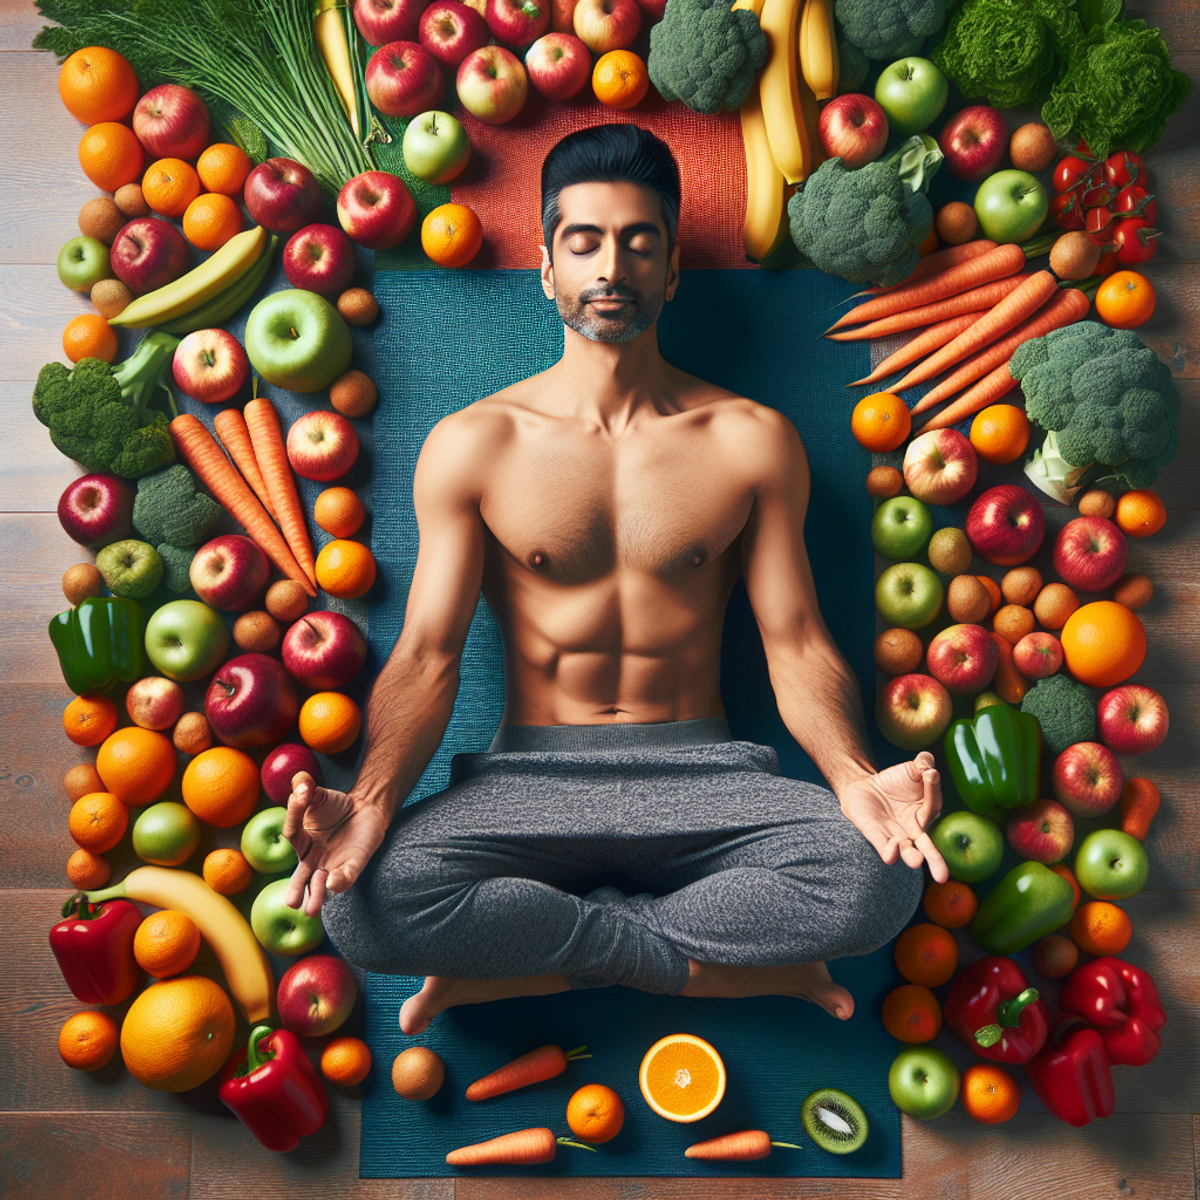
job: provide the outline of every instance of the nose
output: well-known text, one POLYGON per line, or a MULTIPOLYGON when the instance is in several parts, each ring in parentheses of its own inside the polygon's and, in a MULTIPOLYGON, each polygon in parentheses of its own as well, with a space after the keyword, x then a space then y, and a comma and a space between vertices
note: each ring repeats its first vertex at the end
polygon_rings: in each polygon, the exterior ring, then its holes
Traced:
POLYGON ((624 250, 617 238, 613 237, 606 237, 603 242, 598 265, 600 272, 598 278, 611 286, 619 284, 625 284, 627 280, 627 271, 623 263, 624 250))

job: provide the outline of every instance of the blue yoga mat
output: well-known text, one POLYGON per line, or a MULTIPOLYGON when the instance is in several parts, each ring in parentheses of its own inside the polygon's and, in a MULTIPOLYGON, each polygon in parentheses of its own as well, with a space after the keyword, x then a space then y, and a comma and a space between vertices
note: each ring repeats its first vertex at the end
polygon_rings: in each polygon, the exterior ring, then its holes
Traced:
MULTIPOLYGON (((360 1166, 361 1177, 488 1175, 842 1176, 901 1177, 900 1117, 887 1092, 887 1071, 897 1049, 878 1017, 882 997, 897 984, 890 946, 869 955, 832 961, 830 973, 856 996, 856 1015, 842 1023, 808 1002, 781 997, 705 1001, 651 995, 617 986, 450 1008, 415 1038, 399 1032, 399 1004, 421 986, 421 977, 368 975, 366 1035, 377 1065, 364 1087, 360 1166), (596 1153, 564 1146, 549 1165, 455 1169, 444 1162, 448 1150, 520 1128, 541 1124, 568 1135, 564 1111, 570 1094, 585 1082, 606 1082, 627 1106, 624 1131, 596 1153), (729 1072, 726 1096, 711 1116, 687 1125, 664 1120, 645 1105, 636 1082, 640 1059, 658 1037, 688 1031, 712 1042, 729 1072), (803 1134, 798 1115, 805 1095, 820 1086, 838 1086, 858 1099, 868 1116, 871 1134, 862 1150, 842 1158, 821 1151, 803 1134), (466 1084, 521 1053, 551 1041, 568 1050, 585 1042, 593 1055, 554 1080, 477 1105, 463 1099, 466 1084), (431 1102, 401 1100, 391 1086, 389 1064, 412 1044, 432 1047, 447 1064, 447 1083, 431 1102), (751 1127, 765 1129, 774 1140, 801 1144, 749 1163, 705 1163, 682 1156, 692 1142, 751 1127)), ((814 271, 690 270, 658 326, 661 351, 674 365, 786 412, 804 439, 814 482, 805 535, 823 615, 860 682, 868 712, 874 697, 872 508, 862 483, 872 461, 849 433, 849 413, 858 394, 842 386, 868 372, 867 345, 816 340, 853 286, 814 271)), ((382 397, 374 418, 372 549, 381 572, 368 616, 373 667, 386 661, 399 635, 418 545, 411 477, 423 439, 440 417, 553 364, 562 353, 563 325, 532 271, 378 271, 374 282, 382 313, 375 340, 376 380, 382 397)), ((760 639, 741 583, 728 606, 722 654, 723 696, 734 736, 774 746, 786 776, 822 781, 777 714, 760 639)), ((485 751, 502 714, 504 689, 499 633, 481 600, 464 651, 460 693, 443 742, 409 800, 444 789, 454 753, 485 751)), ((867 723, 879 766, 902 759, 867 723)))

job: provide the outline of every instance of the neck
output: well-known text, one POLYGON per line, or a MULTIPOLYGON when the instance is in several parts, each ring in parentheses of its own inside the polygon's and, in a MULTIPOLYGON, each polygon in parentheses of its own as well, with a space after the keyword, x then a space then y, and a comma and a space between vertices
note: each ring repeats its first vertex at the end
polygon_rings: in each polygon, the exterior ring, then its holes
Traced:
POLYGON ((593 341, 564 323, 564 353, 554 368, 569 415, 594 420, 610 431, 619 430, 642 404, 651 403, 663 393, 670 367, 659 351, 656 322, 631 341, 618 343, 593 341))

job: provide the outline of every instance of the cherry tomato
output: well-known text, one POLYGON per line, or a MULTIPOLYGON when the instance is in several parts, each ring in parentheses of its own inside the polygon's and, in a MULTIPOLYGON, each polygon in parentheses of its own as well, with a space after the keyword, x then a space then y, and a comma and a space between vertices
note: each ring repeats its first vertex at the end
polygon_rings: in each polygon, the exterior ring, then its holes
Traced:
POLYGON ((1051 200, 1049 206, 1050 215, 1061 228, 1068 231, 1078 231, 1084 229, 1084 218, 1083 209, 1077 192, 1068 191, 1054 196, 1051 200))
POLYGON ((1110 228, 1117 219, 1107 207, 1099 206, 1086 209, 1084 227, 1087 233, 1098 239, 1107 234, 1110 228))
POLYGON ((1106 276, 1111 274, 1117 269, 1118 263, 1117 253, 1115 249, 1107 249, 1102 252, 1093 274, 1101 276, 1106 276))
POLYGON ((1144 164, 1140 155, 1127 151, 1120 151, 1111 155, 1104 163, 1104 173, 1108 183, 1117 189, 1123 188, 1131 183, 1139 181, 1146 185, 1144 164))
POLYGON ((1109 206, 1112 212, 1119 216, 1140 216, 1153 225, 1157 214, 1157 205, 1154 196, 1145 191, 1143 187, 1137 184, 1130 184, 1120 190, 1109 206))
POLYGON ((1077 186, 1086 179, 1093 165, 1078 157, 1068 156, 1060 160, 1054 170, 1052 178, 1052 187, 1055 192, 1061 194, 1069 191, 1077 186))
POLYGON ((1107 205, 1117 190, 1105 180, 1101 168, 1097 164, 1088 174, 1081 187, 1081 202, 1085 208, 1090 208, 1107 205))
POLYGON ((1127 217, 1117 222, 1108 235, 1116 249, 1117 260, 1122 266, 1148 262, 1157 252, 1157 240, 1162 231, 1153 228, 1148 220, 1142 217, 1127 217))

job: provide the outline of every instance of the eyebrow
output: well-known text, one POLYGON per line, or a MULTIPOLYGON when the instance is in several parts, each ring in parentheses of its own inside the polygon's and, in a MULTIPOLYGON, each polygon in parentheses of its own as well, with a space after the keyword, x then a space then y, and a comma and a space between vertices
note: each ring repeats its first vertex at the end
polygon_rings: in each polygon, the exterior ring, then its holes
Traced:
MULTIPOLYGON (((661 236, 661 232, 658 226, 652 222, 647 221, 629 225, 618 231, 623 235, 629 235, 640 232, 648 232, 661 236)), ((582 223, 573 223, 563 227, 560 236, 564 239, 576 232, 593 232, 601 235, 605 232, 599 226, 582 223)))

